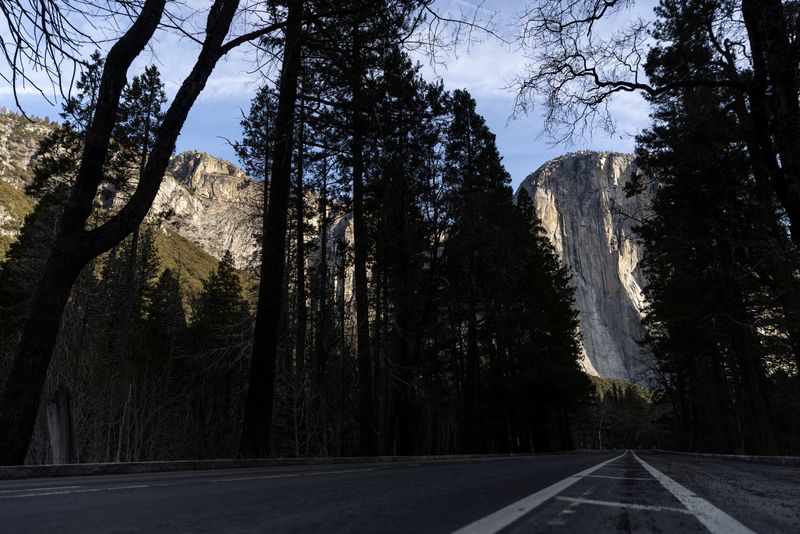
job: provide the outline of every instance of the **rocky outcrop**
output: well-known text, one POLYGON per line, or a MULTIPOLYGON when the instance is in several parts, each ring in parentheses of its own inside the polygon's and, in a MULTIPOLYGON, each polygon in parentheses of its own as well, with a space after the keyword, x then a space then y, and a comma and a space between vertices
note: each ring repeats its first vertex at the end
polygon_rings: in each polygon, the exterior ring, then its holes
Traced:
MULTIPOLYGON (((257 235, 259 231, 262 188, 234 164, 198 151, 179 153, 171 159, 160 189, 148 216, 148 221, 156 223, 165 231, 170 230, 193 242, 218 259, 229 249, 233 255, 238 268, 250 267, 257 256, 257 235)), ((0 253, 7 247, 7 243, 15 239, 25 215, 32 207, 34 201, 25 196, 24 189, 31 181, 31 167, 40 141, 55 125, 49 121, 38 119, 31 121, 18 114, 0 108, 0 218, 0 253)), ((121 207, 128 196, 124 192, 104 191, 101 197, 104 204, 113 209, 121 207)))
POLYGON ((634 168, 633 155, 614 153, 580 152, 562 156, 546 163, 523 181, 521 185, 533 199, 537 213, 562 260, 571 269, 576 290, 576 307, 579 312, 585 370, 603 377, 621 378, 643 383, 652 356, 638 344, 642 337, 641 317, 644 303, 642 292, 644 281, 639 265, 643 250, 633 234, 635 223, 647 215, 647 194, 626 198, 623 187, 634 168))
POLYGON ((260 229, 260 216, 262 187, 232 163, 201 152, 182 152, 171 159, 167 172, 149 215, 151 219, 192 241, 217 258, 221 258, 226 250, 230 250, 239 269, 251 266, 258 254, 257 235, 260 229))
POLYGON ((54 124, 45 119, 36 119, 30 120, 22 115, 11 112, 5 108, 0 108, 0 179, 19 189, 23 189, 30 178, 30 168, 35 156, 40 140, 50 131, 54 128, 54 124))

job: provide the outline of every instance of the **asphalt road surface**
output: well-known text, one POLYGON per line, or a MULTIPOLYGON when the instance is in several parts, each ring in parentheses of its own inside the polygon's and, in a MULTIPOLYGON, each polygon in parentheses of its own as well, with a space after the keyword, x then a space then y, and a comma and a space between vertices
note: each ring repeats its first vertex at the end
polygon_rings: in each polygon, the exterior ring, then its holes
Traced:
POLYGON ((800 532, 800 469, 685 456, 617 451, 410 463, 315 466, 17 480, 0 482, 0 532, 51 532, 59 534, 97 532, 324 532, 560 532, 568 533, 639 532, 710 532, 730 534, 749 532, 800 532))

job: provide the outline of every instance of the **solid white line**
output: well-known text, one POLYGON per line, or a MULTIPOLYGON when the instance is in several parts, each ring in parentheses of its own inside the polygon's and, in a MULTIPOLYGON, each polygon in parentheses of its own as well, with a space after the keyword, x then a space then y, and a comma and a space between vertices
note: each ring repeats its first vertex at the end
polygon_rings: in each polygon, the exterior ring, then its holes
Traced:
MULTIPOLYGON (((0 495, 0 500, 71 494, 82 493, 91 493, 105 491, 115 491, 129 489, 137 489, 161 487, 172 487, 212 483, 247 481, 251 480, 274 479, 307 476, 322 476, 375 470, 372 468, 356 469, 302 473, 240 477, 170 482, 92 488, 87 488, 79 486, 71 486, 48 488, 37 488, 38 493, 22 493, 11 495, 0 495), (66 491, 52 491, 54 490, 68 490, 66 491), (82 488, 80 489, 69 489, 71 488, 82 488)), ((33 490, 24 490, 5 490, 9 491, 28 492, 33 490)))
POLYGON ((634 453, 634 458, 672 494, 713 534, 755 534, 753 531, 728 514, 718 508, 642 460, 634 453))
POLYGON ((633 503, 627 503, 580 498, 556 496, 555 499, 563 501, 580 504, 586 504, 629 509, 640 510, 654 511, 658 512, 665 511, 687 514, 691 514, 693 513, 685 509, 672 507, 653 505, 645 505, 633 503))
POLYGON ((592 467, 573 475, 497 511, 457 530, 452 534, 492 533, 498 532, 550 499, 598 469, 625 456, 624 453, 616 457, 598 464, 592 467))
MULTIPOLYGON (((258 480, 279 478, 283 478, 298 477, 302 475, 299 472, 294 474, 272 475, 255 476, 230 478, 216 479, 208 480, 207 482, 215 483, 224 482, 233 482, 254 480, 258 480)), ((199 481, 201 483, 206 481, 199 481)))
POLYGON ((5 490, 0 490, 0 493, 29 492, 42 491, 49 491, 67 489, 79 488, 81 486, 62 486, 60 487, 52 487, 30 488, 11 489, 5 490))
POLYGON ((51 491, 43 493, 39 493, 14 495, 8 495, 0 496, 0 499, 6 499, 25 498, 45 496, 56 495, 61 495, 79 493, 90 493, 104 491, 115 491, 129 489, 137 489, 150 487, 150 485, 125 485, 127 486, 122 486, 99 488, 84 489, 67 491, 51 491))
POLYGON ((356 472, 373 471, 375 468, 364 468, 362 469, 353 469, 333 471, 328 471, 308 473, 304 473, 304 476, 320 476, 334 474, 351 473, 356 472))

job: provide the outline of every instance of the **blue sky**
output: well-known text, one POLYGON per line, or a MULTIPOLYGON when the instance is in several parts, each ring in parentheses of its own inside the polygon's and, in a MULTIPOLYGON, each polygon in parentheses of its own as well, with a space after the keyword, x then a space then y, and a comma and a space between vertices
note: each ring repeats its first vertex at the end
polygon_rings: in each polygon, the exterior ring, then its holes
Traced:
MULTIPOLYGON (((521 180, 546 161, 568 151, 583 149, 632 151, 634 143, 632 135, 647 124, 647 106, 639 96, 627 95, 612 105, 618 128, 613 137, 602 131, 593 132, 590 137, 573 146, 551 146, 547 139, 540 139, 541 121, 538 109, 528 116, 510 120, 515 96, 506 87, 512 78, 522 70, 526 60, 520 52, 490 37, 485 38, 440 55, 435 69, 426 56, 418 53, 415 57, 423 66, 422 73, 427 79, 442 78, 448 90, 467 88, 476 100, 478 110, 496 135, 498 147, 515 188, 521 180)), ((177 151, 196 149, 236 162, 235 155, 228 142, 241 137, 239 122, 242 110, 246 110, 259 82, 259 75, 253 72, 256 60, 251 49, 241 48, 224 59, 214 72, 205 90, 191 111, 177 144, 177 151)), ((138 58, 128 77, 142 70, 145 65, 155 63, 160 67, 169 97, 174 93, 191 66, 197 48, 190 42, 164 34, 153 48, 138 58)), ((521 3, 510 0, 487 1, 481 7, 468 0, 441 0, 436 4, 443 13, 471 13, 478 9, 479 18, 495 11, 495 28, 501 33, 510 33, 510 24, 521 3)), ((23 91, 21 99, 26 113, 57 118, 59 107, 50 105, 40 96, 31 91, 23 91)), ((15 109, 9 87, 0 85, 0 105, 15 109)))

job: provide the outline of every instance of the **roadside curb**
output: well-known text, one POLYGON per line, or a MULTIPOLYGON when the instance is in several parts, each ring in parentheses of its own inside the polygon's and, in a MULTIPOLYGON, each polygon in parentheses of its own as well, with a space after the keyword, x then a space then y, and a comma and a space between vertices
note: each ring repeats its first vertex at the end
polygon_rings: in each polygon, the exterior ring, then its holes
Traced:
POLYGON ((800 456, 764 456, 742 455, 707 453, 703 453, 676 451, 657 449, 651 449, 647 450, 641 450, 641 452, 652 452, 665 454, 691 456, 702 458, 712 458, 755 463, 788 466, 800 466, 800 456))
POLYGON ((105 463, 10 466, 0 466, 0 480, 56 477, 125 474, 135 474, 180 471, 195 471, 227 469, 328 465, 340 465, 374 463, 396 463, 420 461, 443 461, 469 459, 505 459, 537 455, 533 453, 518 453, 516 454, 477 454, 430 456, 389 456, 355 457, 303 458, 279 458, 242 460, 230 459, 105 463))

